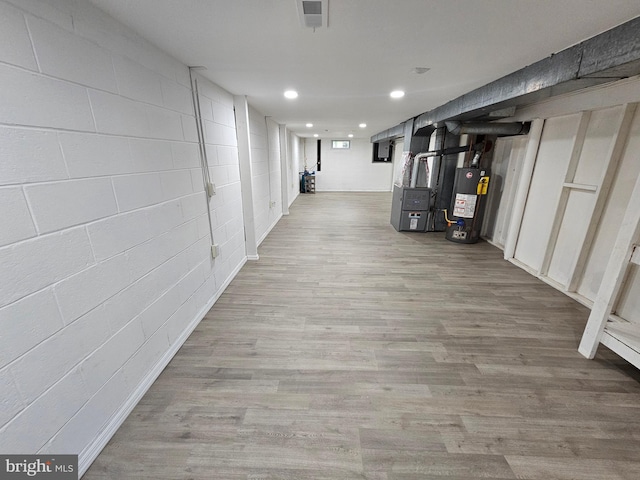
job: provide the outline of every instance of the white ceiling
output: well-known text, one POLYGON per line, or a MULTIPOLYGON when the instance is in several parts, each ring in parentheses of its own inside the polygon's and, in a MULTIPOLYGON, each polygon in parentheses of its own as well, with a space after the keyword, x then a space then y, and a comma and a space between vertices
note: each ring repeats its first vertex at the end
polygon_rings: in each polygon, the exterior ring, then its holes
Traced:
POLYGON ((640 15, 640 0, 329 0, 329 27, 314 31, 301 26, 295 0, 90 0, 96 5, 185 64, 205 66, 204 75, 233 94, 247 95, 250 105, 302 136, 319 133, 321 137, 343 138, 350 133, 365 138, 438 106, 460 95, 640 15), (291 88, 300 92, 297 100, 286 100, 282 91, 291 88), (399 100, 389 99, 389 91, 404 89, 407 95, 399 100), (411 72, 416 67, 429 67, 429 71, 421 75, 411 72), (357 128, 360 122, 368 123, 366 129, 357 128), (315 124, 312 129, 304 127, 307 122, 315 124))

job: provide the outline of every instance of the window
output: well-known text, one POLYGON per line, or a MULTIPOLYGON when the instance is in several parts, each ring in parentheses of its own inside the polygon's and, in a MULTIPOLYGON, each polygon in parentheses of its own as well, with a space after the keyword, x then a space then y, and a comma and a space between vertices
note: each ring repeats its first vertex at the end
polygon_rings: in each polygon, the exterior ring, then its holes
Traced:
POLYGON ((350 140, 332 140, 332 149, 350 149, 350 140))

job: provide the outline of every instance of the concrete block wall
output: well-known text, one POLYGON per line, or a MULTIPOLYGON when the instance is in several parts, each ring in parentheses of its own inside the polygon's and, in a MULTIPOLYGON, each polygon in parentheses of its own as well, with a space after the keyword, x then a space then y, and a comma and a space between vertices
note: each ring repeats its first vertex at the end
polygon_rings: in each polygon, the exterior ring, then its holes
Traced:
POLYGON ((251 154, 253 200, 255 223, 255 232, 258 245, 262 242, 272 228, 282 216, 282 196, 280 188, 281 177, 280 172, 279 134, 277 124, 263 115, 255 109, 250 106, 249 111, 249 123, 251 154))
POLYGON ((269 117, 266 121, 268 144, 268 159, 269 177, 271 196, 271 200, 274 204, 269 210, 269 219, 270 225, 269 232, 282 216, 283 209, 282 178, 281 149, 280 142, 279 125, 269 117))
POLYGON ((286 187, 288 188, 290 205, 300 193, 300 174, 304 169, 304 157, 303 153, 305 140, 292 133, 289 133, 288 158, 289 164, 288 166, 289 170, 288 177, 290 184, 286 187))
POLYGON ((78 0, 0 0, 0 216, 5 226, 0 233, 0 451, 4 453, 80 453, 80 470, 87 467, 245 261, 241 201, 232 95, 200 78, 210 173, 219 190, 210 202, 215 241, 220 247, 220 256, 214 260, 210 256, 211 242, 187 68, 86 2, 78 0))
MULTIPOLYGON (((205 133, 205 142, 211 182, 216 185, 216 194, 209 199, 213 231, 214 243, 220 246, 222 256, 216 259, 216 268, 213 273, 218 287, 222 286, 246 259, 244 239, 244 226, 242 208, 242 199, 233 96, 218 86, 199 76, 197 76, 200 99, 200 107, 205 133)), ((209 227, 203 223, 202 228, 209 227)))

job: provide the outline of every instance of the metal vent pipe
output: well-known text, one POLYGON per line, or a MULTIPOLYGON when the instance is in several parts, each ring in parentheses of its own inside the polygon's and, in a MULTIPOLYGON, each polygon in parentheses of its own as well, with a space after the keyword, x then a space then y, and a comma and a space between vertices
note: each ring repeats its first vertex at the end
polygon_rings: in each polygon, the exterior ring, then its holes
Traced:
POLYGON ((528 134, 530 126, 530 122, 494 123, 485 122, 467 123, 463 123, 456 121, 444 121, 449 132, 456 135, 468 134, 506 136, 520 135, 524 135, 528 134))

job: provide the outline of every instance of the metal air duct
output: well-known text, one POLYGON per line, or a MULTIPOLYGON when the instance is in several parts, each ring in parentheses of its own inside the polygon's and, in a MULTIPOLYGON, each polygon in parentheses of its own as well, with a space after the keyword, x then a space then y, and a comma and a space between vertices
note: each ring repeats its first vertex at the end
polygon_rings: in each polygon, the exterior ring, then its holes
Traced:
POLYGON ((457 121, 444 121, 449 132, 456 135, 468 134, 483 135, 510 136, 517 135, 524 135, 528 134, 530 126, 530 122, 493 123, 486 122, 464 123, 457 121))

